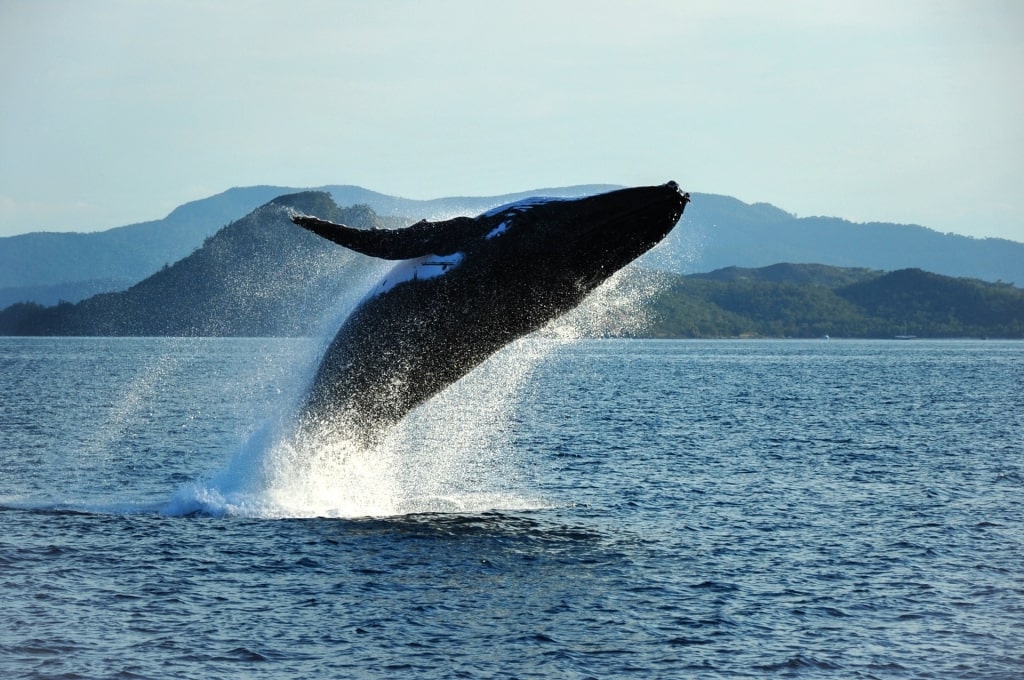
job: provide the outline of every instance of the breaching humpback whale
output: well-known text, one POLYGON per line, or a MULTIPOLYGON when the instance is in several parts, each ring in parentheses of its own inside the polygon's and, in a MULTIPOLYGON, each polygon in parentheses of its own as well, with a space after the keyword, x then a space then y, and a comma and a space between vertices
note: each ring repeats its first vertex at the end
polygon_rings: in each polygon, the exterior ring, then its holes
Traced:
POLYGON ((292 215, 292 222, 340 245, 372 257, 403 261, 385 275, 344 322, 323 358, 307 398, 303 418, 304 425, 327 426, 331 431, 363 441, 403 418, 406 413, 463 376, 499 349, 572 309, 607 278, 661 241, 679 220, 690 197, 673 182, 658 186, 630 188, 578 199, 534 198, 493 209, 474 218, 462 217, 436 222, 422 221, 405 228, 361 230, 304 215, 292 215))

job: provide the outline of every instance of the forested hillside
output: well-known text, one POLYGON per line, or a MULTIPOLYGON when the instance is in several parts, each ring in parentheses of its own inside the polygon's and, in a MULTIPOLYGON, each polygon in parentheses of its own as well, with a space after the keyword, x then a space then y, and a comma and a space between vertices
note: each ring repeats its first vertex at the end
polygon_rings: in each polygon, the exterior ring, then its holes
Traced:
POLYGON ((861 269, 843 269, 813 265, 779 265, 753 270, 730 269, 699 275, 669 277, 661 294, 652 302, 655 321, 647 333, 655 337, 705 338, 714 337, 814 337, 887 338, 905 334, 933 338, 977 337, 1024 338, 1024 291, 1008 284, 995 284, 969 279, 956 279, 913 269, 884 273, 861 269))

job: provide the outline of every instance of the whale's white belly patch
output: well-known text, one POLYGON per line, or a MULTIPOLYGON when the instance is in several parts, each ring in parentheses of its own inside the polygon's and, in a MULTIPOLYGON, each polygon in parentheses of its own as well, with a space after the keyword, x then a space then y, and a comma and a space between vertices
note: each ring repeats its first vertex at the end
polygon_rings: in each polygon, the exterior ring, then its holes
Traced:
POLYGON ((418 280, 424 280, 442 276, 458 266, 464 258, 464 253, 458 252, 446 255, 429 255, 400 262, 386 274, 370 293, 367 297, 372 297, 385 293, 401 283, 418 280))
POLYGON ((496 227, 483 237, 488 240, 489 240, 504 233, 508 230, 509 223, 507 220, 502 222, 496 227))

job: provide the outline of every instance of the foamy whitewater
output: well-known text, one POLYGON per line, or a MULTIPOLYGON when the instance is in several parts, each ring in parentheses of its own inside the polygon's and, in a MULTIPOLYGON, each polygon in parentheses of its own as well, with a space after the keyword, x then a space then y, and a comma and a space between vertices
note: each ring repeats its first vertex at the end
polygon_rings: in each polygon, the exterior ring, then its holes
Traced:
POLYGON ((232 456, 225 469, 206 479, 186 484, 163 511, 169 514, 207 513, 265 517, 350 517, 387 516, 428 512, 477 511, 499 508, 516 509, 544 505, 537 500, 510 496, 505 484, 515 478, 516 462, 506 437, 510 402, 549 346, 524 341, 502 353, 473 374, 418 409, 388 433, 379 445, 365 449, 350 441, 314 438, 297 440, 290 414, 267 422, 232 456))

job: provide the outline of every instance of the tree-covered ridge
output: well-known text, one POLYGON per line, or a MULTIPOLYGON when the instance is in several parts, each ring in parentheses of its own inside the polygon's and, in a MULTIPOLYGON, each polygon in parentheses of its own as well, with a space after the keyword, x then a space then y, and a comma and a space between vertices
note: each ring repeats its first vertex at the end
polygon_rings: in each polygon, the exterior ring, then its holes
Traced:
POLYGON ((903 334, 934 338, 977 337, 1024 338, 1024 291, 1008 284, 993 284, 971 279, 955 279, 911 268, 888 273, 866 270, 790 264, 747 270, 733 268, 700 275, 668 277, 662 293, 652 302, 655 321, 646 334, 656 337, 706 338, 711 337, 816 337, 887 338, 903 334))

